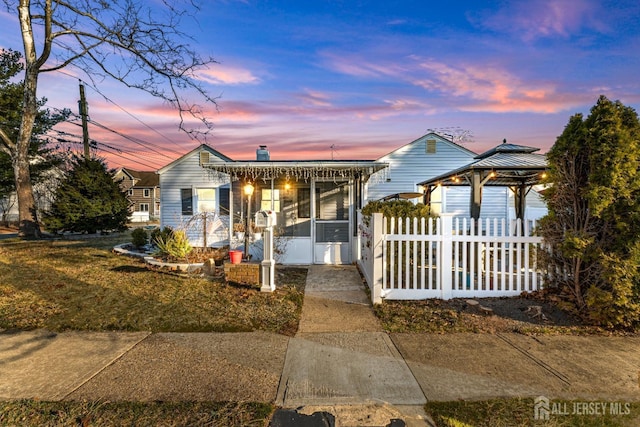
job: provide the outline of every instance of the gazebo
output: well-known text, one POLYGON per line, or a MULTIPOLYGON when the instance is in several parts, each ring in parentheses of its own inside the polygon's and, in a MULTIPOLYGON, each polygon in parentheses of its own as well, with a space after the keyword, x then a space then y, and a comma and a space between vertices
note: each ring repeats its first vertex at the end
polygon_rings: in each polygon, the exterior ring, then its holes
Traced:
POLYGON ((469 164, 452 171, 419 183, 424 189, 424 203, 430 205, 431 193, 439 186, 470 186, 470 215, 477 221, 480 215, 482 199, 482 191, 484 186, 502 186, 507 187, 514 193, 516 217, 524 221, 526 196, 533 186, 542 182, 546 175, 547 164, 545 156, 540 154, 535 154, 539 148, 510 144, 504 139, 503 143, 475 157, 475 161, 469 164))

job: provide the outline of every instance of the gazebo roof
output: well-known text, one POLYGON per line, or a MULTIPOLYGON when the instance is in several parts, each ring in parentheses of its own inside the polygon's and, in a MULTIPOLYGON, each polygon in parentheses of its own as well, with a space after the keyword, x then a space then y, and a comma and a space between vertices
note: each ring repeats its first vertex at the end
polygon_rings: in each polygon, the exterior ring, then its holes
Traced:
POLYGON ((419 185, 426 187, 437 185, 448 186, 466 186, 471 184, 470 175, 476 172, 480 172, 484 181, 482 185, 487 186, 497 186, 534 185, 540 183, 543 174, 547 168, 545 155, 535 154, 538 148, 506 143, 506 139, 503 143, 475 157, 475 161, 457 169, 419 183, 419 185))

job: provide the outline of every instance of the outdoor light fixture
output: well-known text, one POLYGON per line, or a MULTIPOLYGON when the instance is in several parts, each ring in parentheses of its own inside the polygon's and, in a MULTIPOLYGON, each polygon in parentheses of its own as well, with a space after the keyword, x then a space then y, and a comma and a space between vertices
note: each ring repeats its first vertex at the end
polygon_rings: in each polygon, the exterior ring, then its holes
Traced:
POLYGON ((244 251, 244 258, 248 261, 248 256, 249 236, 251 231, 251 197, 254 191, 254 186, 250 183, 246 183, 243 189, 244 193, 247 197, 247 214, 245 220, 246 221, 245 228, 244 251))
POLYGON ((548 173, 544 172, 541 174, 541 178, 543 179, 546 179, 547 178, 547 174, 548 173))
POLYGON ((492 178, 496 177, 496 173, 495 171, 491 171, 489 174, 489 177, 492 178))

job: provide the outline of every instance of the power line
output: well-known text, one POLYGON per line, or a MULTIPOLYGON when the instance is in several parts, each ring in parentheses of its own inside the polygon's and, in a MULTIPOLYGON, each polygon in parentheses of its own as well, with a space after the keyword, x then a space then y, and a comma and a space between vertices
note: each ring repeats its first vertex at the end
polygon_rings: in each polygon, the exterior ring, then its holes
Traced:
MULTIPOLYGON (((158 169, 159 165, 151 165, 142 160, 150 160, 137 155, 101 142, 91 139, 91 145, 95 147, 99 147, 104 151, 113 156, 115 156, 145 167, 153 169, 158 169)), ((53 130, 58 133, 61 137, 51 137, 59 142, 79 145, 83 143, 81 140, 81 136, 58 130, 53 130), (76 141, 66 138, 76 138, 76 141)))
POLYGON ((146 146, 146 145, 153 146, 153 144, 147 142, 136 137, 132 137, 125 134, 119 131, 112 129, 107 126, 100 123, 94 120, 89 120, 90 123, 104 130, 108 131, 128 140, 145 148, 155 153, 165 157, 169 159, 173 159, 172 157, 165 154, 155 149, 146 146))
MULTIPOLYGON (((83 83, 100 95, 108 102, 112 104, 141 124, 153 132, 157 134, 172 144, 177 145, 177 143, 166 136, 140 119, 120 105, 108 97, 103 93, 94 85, 79 79, 83 83)), ((131 137, 117 131, 111 129, 90 119, 90 123, 115 133, 132 142, 139 144, 157 148, 174 154, 181 157, 184 154, 170 148, 162 147, 158 145, 135 137, 131 137)), ((78 79, 78 77, 61 70, 55 70, 58 72, 66 76, 78 79)), ((172 160, 173 158, 157 151, 155 152, 172 160)))
MULTIPOLYGON (((106 101, 112 104, 117 107, 126 114, 153 132, 157 134, 172 144, 176 144, 176 142, 172 140, 165 135, 160 132, 156 129, 147 124, 137 117, 132 113, 127 110, 101 92, 98 88, 92 85, 87 83, 87 85, 97 93, 103 97, 106 101)), ((175 153, 173 154, 181 155, 181 153, 168 149, 166 150, 175 153)))
MULTIPOLYGON (((142 143, 135 141, 136 138, 125 135, 117 131, 113 130, 94 121, 89 122, 93 124, 106 130, 114 133, 118 135, 135 143, 140 145, 147 150, 155 153, 159 155, 167 158, 173 161, 173 158, 163 153, 145 146, 142 143)), ((124 152, 134 155, 132 150, 123 149, 115 146, 111 146, 110 148, 124 152)), ((81 126, 80 124, 71 122, 67 122, 76 126, 81 126)), ((98 143, 105 146, 107 145, 103 143, 98 143)), ((96 140, 91 140, 94 142, 96 140)))

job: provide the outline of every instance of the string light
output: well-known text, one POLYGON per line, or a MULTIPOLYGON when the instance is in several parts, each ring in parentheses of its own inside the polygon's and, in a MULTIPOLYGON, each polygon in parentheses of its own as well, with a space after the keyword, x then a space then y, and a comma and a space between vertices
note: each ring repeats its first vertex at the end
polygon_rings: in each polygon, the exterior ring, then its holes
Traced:
MULTIPOLYGON (((264 182, 279 178, 284 176, 287 180, 291 179, 307 182, 312 179, 330 180, 335 182, 354 178, 358 176, 369 175, 374 172, 374 168, 370 165, 323 165, 320 163, 312 165, 290 164, 292 165, 272 164, 255 164, 213 163, 202 166, 210 170, 210 178, 228 182, 230 178, 232 181, 241 180, 249 180, 254 182, 260 180, 264 182)), ((384 174, 380 174, 381 176, 377 179, 384 179, 384 174)), ((372 177, 378 175, 373 173, 372 177)))

